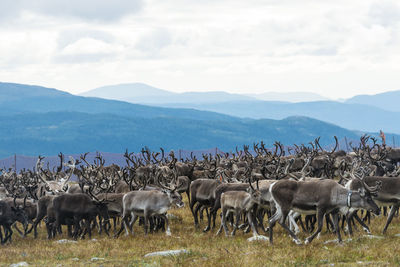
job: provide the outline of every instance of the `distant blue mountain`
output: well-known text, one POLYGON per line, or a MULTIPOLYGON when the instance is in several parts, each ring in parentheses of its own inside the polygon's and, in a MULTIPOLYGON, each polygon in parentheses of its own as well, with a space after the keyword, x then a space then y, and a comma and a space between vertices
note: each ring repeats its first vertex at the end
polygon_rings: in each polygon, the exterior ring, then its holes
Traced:
POLYGON ((305 92, 266 92, 268 93, 254 94, 249 94, 249 96, 251 96, 259 100, 266 101, 291 102, 297 103, 300 102, 324 101, 326 101, 330 100, 328 98, 315 93, 305 92))
POLYGON ((44 87, 10 83, 0 83, 0 105, 1 103, 0 115, 10 115, 28 113, 34 112, 39 113, 67 111, 70 112, 80 112, 94 114, 105 113, 131 117, 149 118, 158 117, 169 117, 202 120, 237 120, 237 118, 212 112, 199 111, 192 109, 182 109, 154 107, 98 98, 77 96, 61 91, 44 87))
POLYGON ((321 143, 327 145, 333 142, 332 136, 336 135, 340 138, 346 137, 350 140, 359 138, 357 133, 320 121, 304 117, 292 117, 282 120, 244 120, 230 121, 196 120, 170 117, 162 118, 137 118, 127 117, 110 114, 92 114, 72 112, 50 112, 40 114, 36 113, 5 116, 0 116, 0 158, 16 153, 26 155, 54 155, 61 151, 68 154, 81 153, 88 151, 99 151, 121 153, 127 148, 131 151, 138 151, 145 146, 155 149, 162 147, 168 150, 175 149, 195 150, 216 147, 225 151, 234 150, 236 146, 242 147, 243 144, 250 144, 262 140, 271 147, 274 141, 279 140, 287 145, 307 143, 317 137, 322 136, 321 143))
POLYGON ((346 101, 346 103, 353 104, 359 104, 368 105, 380 108, 385 110, 397 112, 400 112, 400 90, 396 91, 392 91, 373 95, 359 95, 351 98, 346 101))
POLYGON ((234 95, 222 92, 209 92, 177 94, 162 90, 143 84, 126 84, 124 85, 108 86, 92 90, 87 94, 108 98, 116 98, 130 102, 145 103, 160 107, 189 108, 206 111, 210 111, 241 118, 261 119, 265 118, 276 119, 281 119, 291 116, 305 116, 332 123, 349 129, 375 132, 381 130, 400 134, 400 125, 392 122, 397 121, 400 116, 400 94, 400 90, 372 96, 358 96, 344 102, 328 101, 316 101, 324 98, 318 95, 306 93, 302 94, 298 93, 269 93, 258 95, 251 95, 252 99, 242 95, 234 95), (260 99, 274 99, 282 101, 264 101, 260 99), (300 99, 309 99, 314 101, 301 102, 300 99), (297 103, 286 102, 287 99, 297 103))
POLYGON ((225 151, 234 150, 236 146, 258 142, 262 140, 269 146, 277 139, 287 145, 306 143, 321 135, 321 145, 331 144, 333 135, 350 140, 357 139, 361 133, 348 130, 326 122, 301 116, 293 116, 277 120, 263 118, 269 117, 273 118, 289 112, 293 106, 303 112, 311 112, 325 114, 323 120, 327 120, 338 117, 352 117, 355 121, 370 120, 374 123, 376 118, 363 114, 366 110, 361 105, 357 115, 351 113, 354 109, 341 110, 346 106, 352 107, 354 105, 326 102, 316 102, 295 104, 257 101, 243 101, 208 104, 207 108, 245 117, 255 117, 259 119, 241 118, 208 111, 202 111, 191 108, 169 108, 140 105, 119 101, 88 97, 77 96, 53 89, 10 83, 0 83, 0 157, 5 157, 15 153, 34 156, 39 155, 54 155, 61 151, 68 154, 77 154, 89 151, 98 151, 120 153, 127 148, 131 151, 139 151, 144 145, 156 150, 162 147, 168 150, 173 149, 196 150, 216 147, 225 151))
POLYGON ((223 114, 245 118, 262 119, 260 118, 282 119, 289 116, 305 116, 335 124, 348 129, 372 132, 376 132, 381 129, 388 132, 396 133, 400 133, 400 124, 395 123, 400 116, 400 112, 393 112, 381 109, 373 106, 357 104, 350 104, 331 101, 322 101, 293 103, 281 102, 239 101, 237 102, 227 102, 212 104, 174 104, 162 105, 166 107, 172 106, 182 108, 194 108, 200 110, 217 112, 223 114))
POLYGON ((160 89, 141 83, 131 83, 129 84, 111 85, 98 88, 89 91, 81 94, 83 96, 87 96, 124 101, 132 103, 149 104, 158 105, 156 104, 175 103, 214 103, 223 101, 256 100, 256 98, 238 94, 233 94, 220 91, 206 92, 194 92, 176 93, 160 89))

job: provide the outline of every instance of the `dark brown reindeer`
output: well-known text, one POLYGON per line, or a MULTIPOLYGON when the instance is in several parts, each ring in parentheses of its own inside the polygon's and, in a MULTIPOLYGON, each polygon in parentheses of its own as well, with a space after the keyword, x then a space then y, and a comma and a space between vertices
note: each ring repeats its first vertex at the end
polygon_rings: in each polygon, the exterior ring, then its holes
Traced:
POLYGON ((103 228, 108 223, 109 217, 108 212, 107 201, 100 201, 92 194, 93 199, 87 194, 80 193, 78 194, 66 194, 58 196, 53 199, 53 206, 55 214, 55 229, 59 229, 62 222, 69 218, 74 220, 74 231, 73 236, 75 239, 78 237, 80 226, 80 221, 85 218, 86 226, 86 230, 89 234, 89 238, 91 238, 91 231, 90 222, 98 216, 100 216, 104 219, 103 228))
MULTIPOLYGON (((198 213, 200 209, 204 208, 213 207, 215 200, 215 190, 217 186, 221 184, 221 181, 213 179, 197 179, 190 184, 190 193, 191 197, 190 204, 190 209, 194 218, 194 224, 197 229, 199 226, 198 213)), ((211 224, 211 217, 209 213, 207 215, 208 220, 208 224, 204 231, 209 231, 211 224)))
POLYGON ((25 225, 27 224, 28 220, 25 210, 24 211, 25 206, 19 206, 15 201, 16 196, 15 198, 14 196, 14 205, 10 205, 7 201, 1 200, 0 201, 0 226, 4 226, 3 227, 5 231, 5 237, 3 237, 0 229, 0 234, 1 244, 5 244, 7 241, 11 242, 11 240, 13 232, 11 227, 17 220, 25 225))

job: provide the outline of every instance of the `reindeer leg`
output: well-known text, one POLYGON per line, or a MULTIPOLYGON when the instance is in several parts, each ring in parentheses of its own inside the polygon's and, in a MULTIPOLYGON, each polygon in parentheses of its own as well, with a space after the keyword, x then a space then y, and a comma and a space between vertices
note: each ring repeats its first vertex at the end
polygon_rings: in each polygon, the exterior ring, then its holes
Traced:
POLYGON ((140 216, 138 216, 134 214, 132 214, 132 219, 130 225, 130 229, 133 236, 134 233, 133 226, 139 217, 140 216))
POLYGON ((190 191, 189 188, 186 192, 188 198, 188 202, 191 203, 190 195, 190 191))
POLYGON ((145 235, 149 234, 148 233, 149 216, 148 212, 146 210, 145 209, 144 214, 144 227, 145 235))
POLYGON ((335 231, 334 224, 331 219, 331 218, 330 214, 326 214, 325 217, 327 228, 328 233, 329 232, 331 228, 332 231, 330 232, 334 232, 335 231))
POLYGON ((334 227, 336 232, 337 232, 338 240, 339 243, 342 243, 341 234, 340 235, 339 219, 339 215, 336 211, 333 215, 332 213, 334 227))
POLYGON ((215 222, 217 214, 217 210, 216 212, 213 212, 212 217, 213 220, 212 225, 212 229, 216 228, 215 227, 215 222))
POLYGON ((222 219, 223 215, 223 212, 221 212, 221 223, 220 227, 217 232, 216 235, 219 235, 221 233, 223 226, 223 217, 222 219))
POLYGON ((196 226, 198 223, 198 218, 195 216, 194 207, 196 203, 196 201, 192 198, 189 205, 191 211, 194 218, 194 222, 196 226))
POLYGON ((257 224, 261 227, 264 232, 266 232, 265 226, 264 225, 264 221, 265 213, 263 209, 259 209, 257 213, 256 214, 256 220, 257 224))
MULTIPOLYGON (((268 229, 269 233, 269 239, 271 246, 273 243, 273 228, 278 221, 282 219, 283 219, 283 223, 286 219, 287 218, 281 218, 283 217, 283 213, 282 208, 278 205, 275 206, 276 210, 274 214, 269 220, 269 225, 268 229)), ((287 213, 289 212, 288 210, 287 213)), ((289 230, 290 232, 290 229, 289 230)))
POLYGON ((5 237, 2 244, 6 243, 9 239, 10 244, 12 240, 12 236, 13 232, 12 229, 10 225, 4 225, 5 237))
POLYGON ((279 221, 278 221, 281 226, 286 230, 293 239, 294 242, 299 245, 301 244, 301 242, 298 238, 296 234, 292 231, 290 229, 285 223, 287 217, 289 213, 289 210, 282 210, 282 215, 279 221))
POLYGON ((199 228, 198 213, 199 210, 202 205, 199 203, 195 208, 193 213, 194 219, 194 223, 196 228, 199 228))
POLYGON ((322 230, 325 212, 325 210, 318 209, 317 212, 317 219, 318 227, 316 231, 310 236, 307 238, 306 239, 305 243, 307 244, 312 242, 312 241, 321 231, 322 230))
POLYGON ((171 233, 168 219, 166 215, 164 214, 159 215, 163 218, 166 224, 166 232, 165 232, 167 236, 171 236, 171 233))
POLYGON ((113 227, 114 235, 116 233, 117 225, 117 217, 114 217, 113 220, 113 227))
POLYGON ((96 219, 95 221, 95 225, 99 226, 98 227, 98 233, 100 236, 103 230, 103 219, 100 215, 99 217, 99 221, 98 225, 96 219))
POLYGON ((231 231, 231 236, 234 236, 238 227, 240 219, 240 212, 241 211, 237 210, 235 212, 236 217, 232 232, 231 231))
POLYGON ((213 214, 213 210, 212 212, 211 209, 209 213, 207 207, 206 210, 208 220, 208 224, 204 230, 203 228, 203 232, 206 232, 210 230, 211 228, 211 222, 213 214))
POLYGON ((259 234, 257 230, 257 228, 254 222, 253 217, 250 211, 248 212, 247 213, 247 218, 253 233, 253 236, 258 236, 259 234))
POLYGON ((383 230, 383 234, 385 234, 388 227, 392 220, 395 213, 398 208, 399 208, 400 204, 396 204, 394 205, 393 205, 390 211, 387 221, 383 230))
POLYGON ((128 227, 129 223, 127 214, 124 212, 121 220, 121 224, 120 229, 114 236, 114 238, 120 237, 119 236, 125 228, 125 234, 126 236, 129 235, 128 227))
POLYGON ((358 212, 354 213, 354 217, 361 226, 363 227, 364 231, 365 231, 369 234, 371 234, 369 227, 361 220, 357 213, 358 212))
POLYGON ((25 237, 24 233, 17 227, 16 223, 13 224, 14 229, 16 229, 18 233, 21 237, 25 237))
MULTIPOLYGON (((87 230, 89 237, 90 240, 92 235, 91 233, 91 229, 90 226, 91 222, 90 219, 86 219, 86 230, 87 228, 86 232, 87 230)), ((101 224, 99 222, 99 224, 101 228, 101 224)))
MULTIPOLYGON (((352 224, 351 218, 352 220, 353 213, 347 213, 345 216, 345 218, 347 225, 349 235, 352 236, 353 234, 352 227, 351 223, 352 224)), ((343 220, 343 225, 344 223, 344 218, 343 220)))
POLYGON ((47 237, 48 239, 52 239, 52 230, 53 230, 50 222, 46 222, 46 225, 47 235, 48 233, 47 237))
POLYGON ((226 211, 222 211, 222 224, 224 229, 225 235, 226 236, 228 236, 228 231, 229 231, 227 226, 226 223, 227 216, 228 216, 230 212, 228 211, 230 210, 224 210, 226 211))

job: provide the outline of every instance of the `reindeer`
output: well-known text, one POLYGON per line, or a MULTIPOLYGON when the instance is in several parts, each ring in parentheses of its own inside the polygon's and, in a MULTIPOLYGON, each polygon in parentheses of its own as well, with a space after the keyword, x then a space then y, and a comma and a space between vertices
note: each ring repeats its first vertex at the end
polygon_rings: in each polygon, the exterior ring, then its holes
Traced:
POLYGON ((183 207, 184 203, 183 204, 181 195, 176 192, 176 188, 171 188, 166 186, 159 182, 159 184, 163 190, 161 191, 157 190, 141 191, 132 191, 124 195, 123 200, 123 213, 120 231, 114 236, 118 237, 125 227, 126 235, 130 234, 129 233, 127 228, 129 227, 133 235, 133 230, 132 228, 134 224, 139 217, 144 217, 144 224, 145 234, 147 234, 147 227, 149 220, 149 218, 155 216, 160 217, 166 222, 166 235, 169 236, 171 235, 168 218, 165 214, 171 207, 173 205, 177 206, 178 208, 183 207), (127 219, 130 214, 132 217, 130 223, 127 219))
MULTIPOLYGON (((198 213, 201 208, 213 207, 216 198, 215 194, 215 190, 217 186, 221 184, 221 181, 212 179, 197 179, 190 184, 190 193, 191 197, 190 204, 190 209, 194 218, 194 224, 197 229, 199 225, 198 218, 198 213), (194 207, 197 203, 197 205, 194 209, 194 207)), ((210 214, 207 214, 208 222, 208 226, 203 231, 209 231, 211 224, 211 218, 210 214)))
POLYGON ((12 236, 13 232, 11 226, 17 221, 21 222, 22 223, 26 226, 28 222, 28 219, 24 209, 26 207, 24 206, 19 206, 15 201, 16 197, 14 197, 14 206, 11 205, 5 201, 1 200, 0 201, 0 226, 3 226, 5 231, 5 237, 2 236, 1 231, 0 232, 1 244, 5 244, 8 241, 12 242, 11 241, 12 236))
MULTIPOLYGON (((50 171, 44 171, 42 168, 43 164, 42 161, 44 157, 39 156, 36 165, 36 174, 37 176, 43 183, 45 190, 48 191, 52 192, 54 194, 67 191, 68 187, 67 184, 71 177, 75 169, 77 161, 76 163, 74 159, 74 158, 70 156, 70 160, 68 164, 63 163, 65 164, 63 165, 70 167, 70 171, 68 175, 65 176, 57 181, 57 177, 56 176, 52 176, 50 171)), ((39 189, 41 192, 37 196, 38 198, 43 195, 43 188, 40 187, 39 189)))
POLYGON ((381 188, 373 197, 374 200, 379 207, 386 207, 391 206, 391 208, 386 222, 382 232, 385 234, 396 212, 400 206, 400 179, 397 177, 388 177, 370 176, 366 176, 362 184, 359 180, 354 180, 349 181, 346 185, 349 189, 354 190, 358 190, 365 185, 370 187, 377 183, 381 184, 381 188))
POLYGON ((239 225, 239 219, 241 214, 246 215, 249 223, 252 229, 254 237, 258 236, 257 230, 253 221, 253 217, 251 213, 255 205, 261 204, 261 193, 258 186, 258 180, 257 183, 257 189, 254 189, 249 179, 250 193, 242 191, 229 191, 222 193, 221 198, 221 206, 222 214, 221 225, 216 235, 219 235, 223 227, 227 237, 228 235, 228 229, 226 223, 226 218, 231 212, 236 218, 233 230, 230 235, 234 236, 237 229, 239 225))
POLYGON ((55 214, 55 229, 59 229, 62 222, 69 218, 74 220, 74 230, 73 237, 76 239, 78 235, 80 227, 79 223, 84 218, 86 222, 86 230, 89 234, 89 238, 91 238, 91 233, 90 222, 98 216, 101 216, 104 220, 103 227, 109 220, 108 209, 106 200, 100 201, 92 194, 91 195, 94 199, 92 200, 89 195, 82 193, 77 194, 66 194, 58 196, 53 199, 53 206, 55 214))
POLYGON ((301 242, 285 223, 286 218, 291 210, 304 214, 317 214, 318 226, 317 230, 310 236, 306 239, 305 244, 309 243, 321 232, 323 224, 323 219, 326 214, 333 214, 334 224, 338 237, 338 242, 342 241, 338 224, 339 216, 339 211, 348 210, 352 208, 370 210, 376 214, 380 214, 380 209, 372 199, 372 195, 376 194, 379 190, 380 185, 378 184, 374 187, 368 186, 364 180, 360 179, 362 186, 359 191, 352 191, 347 189, 343 186, 332 180, 324 179, 326 180, 297 181, 287 180, 282 180, 275 183, 270 187, 271 194, 277 210, 269 221, 269 231, 270 243, 273 244, 273 228, 277 221, 289 234, 293 239, 296 244, 301 244, 301 242))

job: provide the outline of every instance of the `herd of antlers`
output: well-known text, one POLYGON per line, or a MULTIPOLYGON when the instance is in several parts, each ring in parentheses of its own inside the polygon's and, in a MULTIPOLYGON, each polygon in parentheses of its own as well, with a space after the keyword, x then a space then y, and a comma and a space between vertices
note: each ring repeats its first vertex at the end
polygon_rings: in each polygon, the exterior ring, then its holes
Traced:
POLYGON ((124 151, 125 166, 109 165, 100 153, 96 153, 92 161, 88 160, 88 153, 82 154, 77 160, 72 157, 65 163, 65 156, 60 152, 58 166, 44 168, 44 157, 39 156, 34 170, 22 170, 18 173, 3 169, 0 176, 0 209, 5 209, 0 215, 0 232, 2 244, 11 240, 12 227, 18 221, 24 224, 24 231, 17 230, 24 236, 34 230, 36 238, 38 224, 45 220, 49 239, 62 232, 62 225, 69 225, 68 235, 75 238, 91 235, 91 229, 96 225, 100 233, 104 231, 108 234, 111 227, 110 219, 114 219, 114 232, 117 237, 123 230, 127 235, 138 217, 142 219, 146 232, 166 228, 166 234, 170 234, 166 212, 174 205, 183 206, 181 194, 186 192, 196 228, 200 225, 199 219, 206 211, 208 222, 205 232, 215 227, 215 219, 219 208, 222 213, 222 222, 218 234, 223 229, 228 234, 227 222, 231 220, 234 226, 233 234, 239 229, 252 230, 254 236, 260 237, 259 229, 269 232, 269 240, 273 242, 273 228, 277 222, 286 230, 296 243, 301 243, 297 236, 298 222, 305 232, 312 230, 317 222, 317 231, 305 240, 307 244, 320 232, 326 216, 328 229, 334 229, 341 241, 340 231, 338 222, 340 218, 348 224, 350 234, 356 221, 369 231, 368 227, 360 217, 360 211, 365 209, 368 219, 370 212, 378 214, 386 202, 391 208, 384 230, 385 232, 400 204, 400 167, 400 151, 378 143, 377 139, 364 134, 356 146, 351 145, 352 151, 348 153, 340 149, 337 137, 333 149, 327 151, 321 146, 319 137, 307 144, 286 147, 280 142, 275 142, 270 150, 264 142, 253 143, 252 150, 247 144, 231 153, 202 154, 200 160, 191 153, 187 159, 176 158, 173 151, 166 153, 161 147, 158 153, 145 147, 137 154, 124 151), (268 227, 264 227, 264 216, 268 215, 268 227), (122 218, 119 230, 116 224, 122 218))

